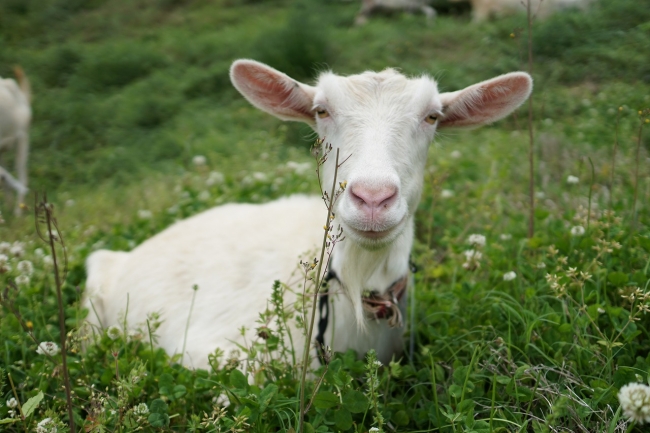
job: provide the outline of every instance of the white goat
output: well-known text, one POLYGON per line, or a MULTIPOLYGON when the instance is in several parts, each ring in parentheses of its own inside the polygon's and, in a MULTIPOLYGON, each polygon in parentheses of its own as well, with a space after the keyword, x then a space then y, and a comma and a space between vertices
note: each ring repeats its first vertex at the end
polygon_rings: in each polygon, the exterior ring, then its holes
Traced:
POLYGON ((420 12, 424 14, 428 21, 436 17, 436 11, 429 5, 427 0, 362 0, 362 6, 355 19, 355 25, 361 25, 365 24, 370 16, 374 13, 383 11, 388 12, 402 11, 411 12, 420 12))
POLYGON ((31 120, 31 91, 29 82, 21 67, 15 67, 15 72, 18 82, 12 79, 0 79, 0 154, 16 145, 16 153, 15 164, 18 180, 17 182, 5 169, 0 170, 0 177, 18 192, 15 206, 15 213, 20 214, 25 195, 27 191, 27 163, 29 148, 29 138, 28 131, 31 120))
MULTIPOLYGON (((481 22, 487 20, 492 17, 500 17, 516 13, 521 13, 526 11, 527 5, 526 0, 471 0, 473 20, 476 22, 481 22)), ((535 18, 544 19, 556 12, 565 9, 576 8, 585 9, 591 0, 530 0, 531 6, 531 11, 535 18)))
MULTIPOLYGON (((334 226, 342 226, 345 239, 335 247, 330 266, 329 313, 321 318, 326 326, 323 342, 337 352, 354 348, 360 355, 373 347, 383 363, 402 351, 403 328, 400 311, 404 310, 409 257, 414 235, 414 214, 419 203, 429 146, 438 128, 479 126, 500 119, 518 107, 529 95, 533 86, 529 75, 521 72, 509 73, 451 93, 439 93, 435 81, 427 76, 409 79, 392 69, 344 77, 328 72, 321 74, 315 86, 305 85, 263 64, 250 60, 237 60, 230 68, 234 86, 255 106, 279 118, 306 122, 347 160, 338 171, 338 181, 347 180, 347 187, 335 203, 334 226)), ((243 342, 238 330, 241 326, 253 327, 259 312, 265 310, 274 280, 286 281, 295 269, 300 254, 317 248, 322 241, 326 210, 321 197, 294 196, 263 204, 226 204, 179 222, 129 252, 96 251, 87 260, 88 277, 84 305, 90 308, 90 319, 94 324, 119 325, 119 313, 126 310, 128 296, 128 322, 142 322, 148 312, 161 311, 165 320, 158 331, 160 346, 171 353, 181 352, 194 284, 199 286, 186 344, 192 366, 207 367, 208 354, 218 347, 228 350, 243 342)), ((333 185, 334 161, 332 154, 322 168, 323 185, 333 185)), ((293 330, 295 346, 301 348, 305 338, 293 330)))

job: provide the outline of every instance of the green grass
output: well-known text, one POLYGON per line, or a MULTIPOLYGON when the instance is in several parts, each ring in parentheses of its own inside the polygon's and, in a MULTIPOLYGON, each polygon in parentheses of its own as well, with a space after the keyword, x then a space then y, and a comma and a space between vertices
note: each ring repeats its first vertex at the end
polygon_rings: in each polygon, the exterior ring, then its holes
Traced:
MULTIPOLYGON (((351 27, 358 4, 326 2, 316 7, 303 2, 222 0, 9 1, 0 4, 0 76, 8 76, 12 63, 21 63, 35 88, 30 171, 32 191, 48 191, 67 247, 69 267, 63 288, 76 425, 91 431, 277 431, 295 428, 299 369, 291 363, 278 334, 241 355, 267 368, 251 386, 228 355, 215 356, 213 371, 189 371, 151 344, 146 326, 141 335, 105 335, 81 352, 87 343, 77 331, 87 313, 78 307, 85 279, 83 260, 94 248, 130 249, 173 222, 221 203, 236 201, 261 202, 295 192, 315 192, 319 188, 312 173, 298 174, 286 166, 288 161, 309 161, 310 129, 278 121, 250 106, 232 89, 227 74, 231 60, 242 57, 260 59, 307 82, 325 67, 344 74, 397 65, 406 74, 429 73, 439 79, 441 90, 453 90, 526 65, 524 19, 518 16, 474 26, 467 16, 439 18, 429 27, 421 16, 378 17, 362 28, 351 27), (192 157, 205 154, 207 167, 194 167, 192 157), (223 174, 223 182, 206 183, 212 170, 223 174), (266 173, 267 180, 250 181, 254 172, 266 173)), ((351 353, 337 355, 326 371, 307 418, 309 431, 460 431, 642 431, 642 426, 626 423, 616 397, 621 385, 638 381, 647 383, 650 369, 649 321, 639 307, 647 303, 650 262, 648 128, 641 139, 636 225, 633 201, 639 124, 646 118, 637 113, 650 107, 650 74, 646 57, 650 47, 650 7, 631 0, 596 3, 588 13, 566 13, 534 25, 535 72, 536 190, 535 237, 527 239, 527 138, 525 110, 484 129, 442 134, 431 147, 428 172, 416 223, 416 248, 414 354, 378 370, 371 357, 361 362, 351 353), (468 236, 477 233, 487 237, 480 261, 464 267, 468 236), (614 167, 612 156, 617 122, 619 143, 614 167), (586 229, 581 237, 570 234, 575 225, 586 229), (513 270, 517 278, 505 282, 503 275, 513 270), (580 178, 577 184, 566 183, 569 175, 580 178)), ((12 271, 1 273, 3 307, 0 311, 0 420, 8 418, 6 403, 14 394, 8 375, 23 406, 42 391, 44 396, 25 421, 0 425, 1 431, 29 431, 45 418, 68 422, 59 356, 37 355, 35 341, 59 341, 58 311, 52 267, 42 256, 50 253, 34 231, 34 215, 14 219, 9 200, 3 200, 0 241, 24 243, 25 255, 8 259, 12 271), (18 262, 30 261, 34 268, 28 284, 10 285, 21 273, 18 262)))

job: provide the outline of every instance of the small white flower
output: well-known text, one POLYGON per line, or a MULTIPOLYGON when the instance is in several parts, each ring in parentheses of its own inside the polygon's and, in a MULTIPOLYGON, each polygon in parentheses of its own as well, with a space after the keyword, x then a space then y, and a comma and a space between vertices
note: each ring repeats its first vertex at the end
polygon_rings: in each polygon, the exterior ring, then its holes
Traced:
POLYGON ((567 178, 566 182, 569 184, 575 184, 579 183, 579 178, 575 176, 571 175, 570 174, 567 178))
POLYGON ((56 355, 60 352, 60 348, 59 347, 56 343, 52 342, 41 342, 36 350, 37 354, 44 355, 54 356, 56 355))
POLYGON ((202 155, 195 155, 192 159, 193 164, 198 167, 206 165, 207 161, 206 157, 202 155))
POLYGON ((623 386, 620 390, 618 396, 620 404, 625 416, 632 421, 636 421, 640 424, 646 423, 650 423, 650 387, 646 385, 638 383, 631 383, 623 386))
POLYGON ((585 228, 581 226, 576 226, 572 227, 570 232, 572 236, 576 237, 581 236, 583 236, 585 233, 585 228))
POLYGON ((16 257, 22 257, 24 254, 24 244, 21 242, 15 241, 12 245, 9 251, 10 254, 16 257))
POLYGON ((443 189, 441 192, 441 198, 450 198, 454 196, 454 192, 451 190, 447 189, 443 189))
POLYGON ((138 210, 137 214, 139 218, 144 220, 153 218, 152 217, 152 213, 150 210, 142 209, 140 210, 138 210))
POLYGON ((266 182, 267 180, 267 176, 265 173, 259 172, 254 172, 253 175, 252 174, 254 180, 261 182, 266 182))
POLYGON ((535 193, 535 197, 539 199, 541 199, 545 198, 545 192, 543 191, 536 191, 535 193))
POLYGON ((121 333, 120 329, 116 326, 114 325, 110 327, 109 327, 106 332, 108 337, 114 340, 118 339, 120 337, 121 333))
POLYGON ((466 242, 472 245, 483 246, 485 246, 486 242, 486 238, 484 235, 476 234, 471 234, 466 242))
POLYGON ((6 401, 6 406, 13 409, 14 408, 16 408, 18 404, 15 398, 12 397, 12 398, 6 401))
POLYGON ((30 277, 26 275, 19 275, 15 280, 16 284, 20 286, 25 286, 29 285, 30 281, 30 277))
POLYGON ((34 254, 38 257, 43 257, 44 255, 44 250, 41 248, 37 248, 34 250, 34 254))
POLYGON ((375 360, 374 362, 374 366, 378 368, 382 366, 383 365, 379 360, 375 360))
POLYGON ((32 262, 25 260, 24 261, 20 261, 17 265, 17 270, 23 274, 29 276, 31 275, 33 271, 33 267, 32 262))
POLYGON ((139 404, 133 408, 133 413, 137 415, 145 415, 149 413, 149 410, 146 404, 147 403, 141 403, 139 404))
POLYGON ((503 241, 507 241, 512 239, 512 235, 508 233, 504 233, 500 235, 500 239, 503 241))
POLYGON ((369 433, 378 433, 380 431, 379 428, 375 427, 373 427, 369 429, 369 433))
POLYGON ((546 264, 543 262, 539 262, 536 267, 539 269, 543 269, 546 268, 546 264))
POLYGON ((208 201, 210 198, 210 192, 206 190, 204 190, 199 193, 198 198, 201 201, 208 201))
POLYGON ((464 251, 464 255, 466 256, 466 260, 468 261, 475 260, 480 260, 482 257, 482 253, 479 251, 473 250, 468 250, 464 251))
POLYGON ((512 271, 505 273, 503 276, 503 280, 506 281, 511 281, 515 279, 517 275, 516 274, 514 271, 512 271))
POLYGON ((461 157, 461 152, 457 150, 455 150, 451 152, 450 155, 452 158, 457 159, 461 157))
POLYGON ((206 180, 206 186, 210 186, 223 184, 225 180, 225 176, 221 173, 216 171, 211 171, 209 174, 208 178, 206 180))
POLYGON ((294 173, 299 176, 306 174, 311 168, 311 163, 308 162, 300 163, 292 161, 288 161, 286 165, 289 169, 293 170, 294 173))
POLYGON ((597 311, 599 314, 603 314, 607 311, 601 307, 599 307, 598 306, 597 311))
POLYGON ((53 265, 53 260, 52 256, 48 255, 43 257, 43 262, 46 267, 49 267, 53 265))
POLYGON ((76 203, 74 199, 68 199, 67 201, 66 199, 65 206, 70 207, 74 206, 76 203))
POLYGON ((10 252, 11 244, 8 242, 0 242, 0 253, 7 254, 10 252))
POLYGON ((44 419, 38 423, 36 429, 36 433, 57 433, 57 428, 54 422, 50 417, 44 419))

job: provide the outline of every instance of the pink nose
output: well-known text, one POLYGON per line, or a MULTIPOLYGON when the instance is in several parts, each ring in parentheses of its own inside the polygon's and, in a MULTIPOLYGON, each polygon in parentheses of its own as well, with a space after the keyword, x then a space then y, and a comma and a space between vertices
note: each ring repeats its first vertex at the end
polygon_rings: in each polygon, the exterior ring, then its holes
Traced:
POLYGON ((397 187, 393 185, 370 186, 361 184, 355 184, 349 189, 353 200, 359 209, 366 213, 368 213, 371 218, 382 211, 387 210, 396 202, 397 196, 397 187))

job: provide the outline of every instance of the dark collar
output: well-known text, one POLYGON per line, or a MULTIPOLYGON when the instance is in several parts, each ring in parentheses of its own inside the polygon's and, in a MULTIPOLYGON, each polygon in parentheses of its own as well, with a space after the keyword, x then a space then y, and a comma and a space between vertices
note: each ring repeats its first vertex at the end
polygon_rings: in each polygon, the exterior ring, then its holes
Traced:
MULTIPOLYGON (((381 295, 375 291, 365 293, 362 297, 362 304, 368 318, 376 320, 386 319, 390 327, 401 327, 403 323, 402 313, 399 306, 399 302, 406 292, 409 276, 408 272, 405 276, 399 279, 391 285, 385 293, 381 295)), ((335 272, 329 269, 327 275, 323 281, 320 293, 319 306, 319 313, 318 332, 316 336, 316 344, 319 357, 321 364, 325 363, 324 342, 324 336, 329 320, 329 304, 328 283, 332 280, 337 280, 342 287, 343 284, 338 277, 335 272)), ((416 272, 418 268, 409 260, 409 268, 411 272, 416 272)))

